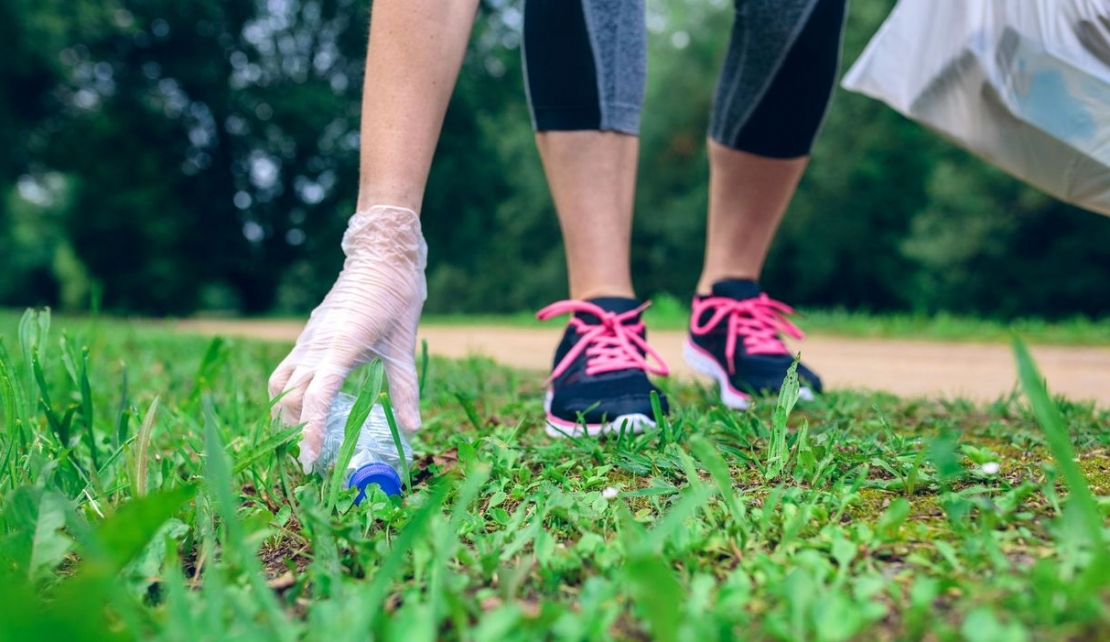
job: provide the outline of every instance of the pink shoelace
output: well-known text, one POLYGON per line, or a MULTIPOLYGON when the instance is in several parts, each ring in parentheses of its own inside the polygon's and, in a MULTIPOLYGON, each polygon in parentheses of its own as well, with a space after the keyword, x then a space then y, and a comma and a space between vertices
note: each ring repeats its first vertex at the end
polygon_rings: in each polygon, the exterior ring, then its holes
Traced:
POLYGON ((659 354, 649 346, 643 337, 644 325, 642 321, 632 321, 651 303, 646 303, 633 310, 619 314, 607 311, 586 301, 568 300, 551 304, 538 312, 537 317, 540 321, 556 316, 578 312, 592 314, 601 321, 595 325, 573 316, 569 322, 582 337, 557 365, 548 379, 547 384, 564 373, 583 351, 588 357, 586 375, 593 375, 634 368, 662 376, 669 374, 669 369, 659 354), (640 353, 641 349, 650 360, 640 353))
POLYGON ((725 353, 728 361, 729 374, 734 374, 737 337, 742 337, 747 354, 756 355, 783 355, 789 353, 781 338, 782 333, 799 340, 804 338, 804 333, 785 317, 795 312, 790 306, 772 299, 764 293, 757 297, 740 300, 723 297, 709 297, 694 301, 690 328, 692 333, 699 336, 707 334, 726 318, 728 325, 725 353), (703 323, 698 322, 706 308, 713 308, 713 314, 703 323))

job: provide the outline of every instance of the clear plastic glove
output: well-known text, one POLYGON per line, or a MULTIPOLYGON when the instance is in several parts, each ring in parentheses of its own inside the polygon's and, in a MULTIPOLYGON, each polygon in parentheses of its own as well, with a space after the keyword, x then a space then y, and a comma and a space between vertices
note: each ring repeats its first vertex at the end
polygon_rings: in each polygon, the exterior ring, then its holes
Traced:
POLYGON ((381 358, 388 378, 391 398, 400 426, 410 432, 420 428, 419 393, 415 363, 416 330, 426 295, 425 271, 427 250, 417 213, 403 207, 375 206, 351 217, 342 245, 346 258, 341 274, 321 304, 312 313, 292 352, 281 362, 268 381, 271 398, 289 391, 273 408, 274 417, 289 425, 304 424, 300 461, 307 472, 319 455, 324 438, 326 417, 332 401, 352 369, 381 358))

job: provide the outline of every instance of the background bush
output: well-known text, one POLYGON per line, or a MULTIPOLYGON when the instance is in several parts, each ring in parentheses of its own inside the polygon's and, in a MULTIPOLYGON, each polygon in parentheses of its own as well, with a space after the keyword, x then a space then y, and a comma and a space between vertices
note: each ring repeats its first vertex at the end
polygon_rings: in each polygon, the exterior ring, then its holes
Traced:
MULTIPOLYGON (((326 293, 342 261, 338 241, 357 191, 358 112, 369 3, 361 0, 8 0, 0 6, 0 35, 9 51, 0 60, 0 204, 0 304, 82 307, 99 291, 106 309, 155 315, 220 310, 249 314, 306 312, 326 293)), ((796 304, 880 311, 959 312, 996 317, 1106 315, 1110 305, 1110 220, 1056 202, 976 160, 873 100, 839 91, 811 164, 773 249, 763 281, 773 294, 796 304)), ((422 215, 430 247, 428 310, 442 312, 500 312, 534 308, 566 294, 557 223, 532 139, 521 79, 519 1, 485 0, 445 126, 422 215)), ((700 267, 707 199, 704 139, 712 90, 732 19, 731 2, 649 2, 651 73, 645 114, 633 262, 640 294, 689 297, 700 267)), ((894 3, 890 0, 852 0, 842 67, 853 61, 894 3)))

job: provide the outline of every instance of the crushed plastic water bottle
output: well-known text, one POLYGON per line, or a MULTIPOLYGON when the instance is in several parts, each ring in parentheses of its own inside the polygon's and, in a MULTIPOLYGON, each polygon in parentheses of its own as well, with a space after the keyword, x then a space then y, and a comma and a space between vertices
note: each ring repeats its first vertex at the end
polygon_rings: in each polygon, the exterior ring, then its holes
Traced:
MULTIPOLYGON (((346 482, 348 488, 358 488, 359 492, 355 500, 356 505, 365 498, 367 486, 377 485, 388 495, 400 495, 402 484, 400 475, 403 465, 382 405, 376 403, 360 430, 356 447, 347 467, 346 482)), ((317 470, 322 476, 335 463, 344 439, 346 422, 356 400, 354 396, 340 392, 333 401, 326 423, 326 433, 320 456, 316 464, 317 470)), ((412 463, 412 451, 403 433, 399 434, 405 462, 412 463)))

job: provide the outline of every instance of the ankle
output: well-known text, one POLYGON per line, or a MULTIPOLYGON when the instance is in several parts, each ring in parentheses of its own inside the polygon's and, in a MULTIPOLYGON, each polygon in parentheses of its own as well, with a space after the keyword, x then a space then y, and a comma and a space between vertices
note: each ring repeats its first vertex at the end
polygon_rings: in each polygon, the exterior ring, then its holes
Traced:
POLYGON ((593 287, 571 288, 570 299, 584 301, 593 299, 613 297, 620 298, 637 299, 636 295, 631 286, 623 287, 601 286, 595 286, 593 287))

